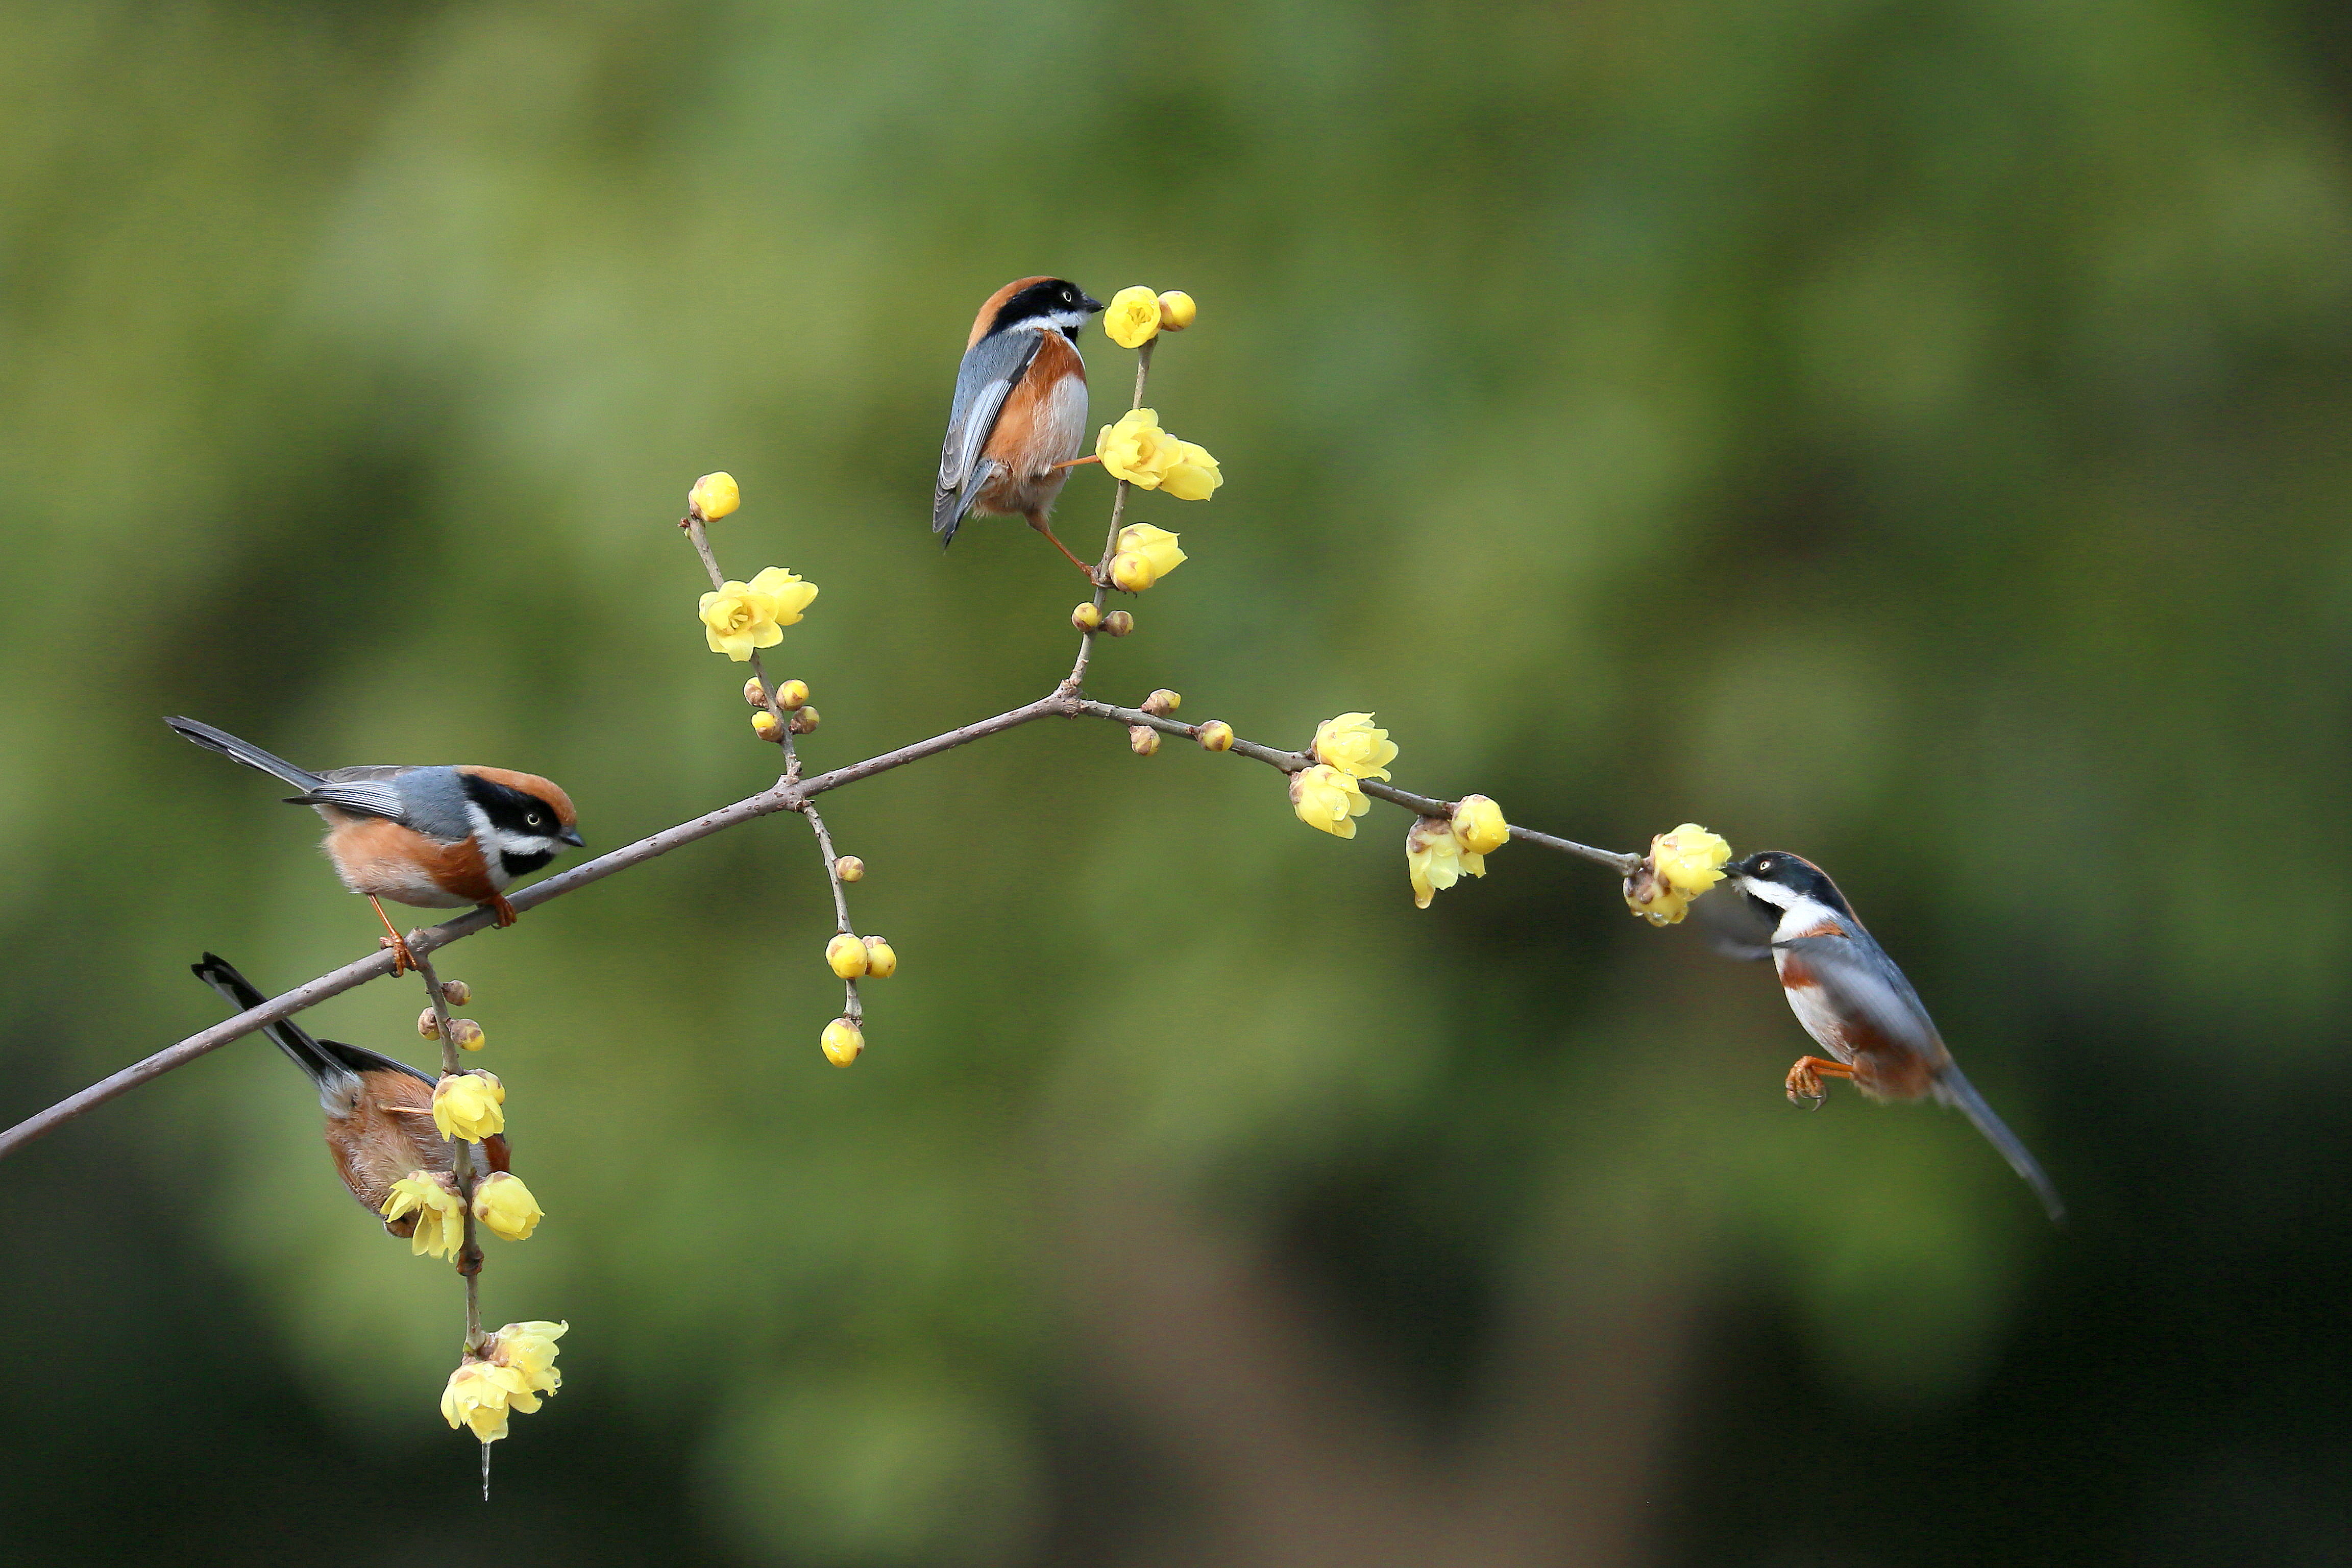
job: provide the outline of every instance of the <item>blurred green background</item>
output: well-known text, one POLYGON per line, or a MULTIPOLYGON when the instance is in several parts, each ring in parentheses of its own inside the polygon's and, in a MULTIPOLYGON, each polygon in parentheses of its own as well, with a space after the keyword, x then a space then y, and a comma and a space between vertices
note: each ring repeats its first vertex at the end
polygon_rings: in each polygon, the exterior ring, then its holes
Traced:
MULTIPOLYGON (((942 415, 974 306, 1018 274, 1191 289, 1201 321, 1159 355, 1151 401, 1229 477, 1211 504, 1143 503, 1192 553, 1097 662, 1097 696, 1181 689, 1185 714, 1293 746, 1333 711, 1376 710, 1410 789, 1493 794, 1517 821, 1621 847, 1687 819, 1829 866, 2075 1208, 2060 1231, 1960 1119, 1919 1107, 1790 1108, 1780 1078, 1805 1043, 1767 974, 1628 919, 1604 871, 1519 847, 1417 912, 1386 805, 1347 844, 1297 823, 1273 773, 1179 745, 1140 761, 1109 725, 1040 724, 829 797, 860 923, 898 947, 853 1071, 821 1058, 829 910, 809 835, 789 817, 706 841, 457 948, 545 1227, 489 1258, 487 1319, 568 1318, 563 1393, 499 1447, 493 1506, 434 1407, 460 1331, 455 1279, 385 1237, 331 1178, 310 1092, 257 1037, 117 1101, 0 1166, 4 1557, 29 1563, 408 1563, 460 1550, 507 1562, 761 1565, 2314 1564, 2352 1562, 2346 792, 2352 546, 2352 23, 2316 3, 1484 5, 83 4, 0 5, 0 1041, 5 1122, 220 1016, 185 966, 209 947, 278 989, 368 951, 374 930, 269 784, 174 740, 158 716, 191 712, 308 763, 482 760, 562 780, 600 850, 755 790, 774 766, 692 617, 699 569, 671 525, 697 473, 730 468, 748 499, 716 535, 730 571, 787 563, 824 589, 770 667, 815 688, 814 764, 843 763, 1042 694, 1068 666, 1076 574, 1016 523, 978 523, 943 557, 923 524, 942 415)), ((310 1016, 322 1032, 423 1059, 415 984, 372 985, 310 1016)), ((1096 537, 1110 487, 1082 471, 1060 512, 1074 542, 1096 537)), ((1131 358, 1088 334, 1099 417, 1124 405, 1131 358)))

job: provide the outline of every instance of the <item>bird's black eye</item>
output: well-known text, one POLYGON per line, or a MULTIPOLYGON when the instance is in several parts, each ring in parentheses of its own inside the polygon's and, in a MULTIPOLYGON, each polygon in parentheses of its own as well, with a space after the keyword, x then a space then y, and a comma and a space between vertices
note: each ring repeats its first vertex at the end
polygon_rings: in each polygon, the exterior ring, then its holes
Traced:
POLYGON ((526 816, 525 821, 527 826, 533 827, 539 827, 544 826, 544 818, 540 813, 530 813, 526 816))
POLYGON ((1768 872, 1771 868, 1772 862, 1769 859, 1759 862, 1756 868, 1759 873, 1768 872))

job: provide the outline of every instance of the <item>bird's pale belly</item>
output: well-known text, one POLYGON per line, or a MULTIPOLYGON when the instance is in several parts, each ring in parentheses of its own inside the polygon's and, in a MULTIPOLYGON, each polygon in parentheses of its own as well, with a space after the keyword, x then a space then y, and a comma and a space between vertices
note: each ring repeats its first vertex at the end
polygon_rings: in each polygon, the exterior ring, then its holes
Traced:
POLYGON ((1808 1034, 1840 1063, 1852 1063, 1854 1052, 1846 1037, 1842 1018, 1817 984, 1810 984, 1810 976, 1798 970, 1805 984, 1789 984, 1788 966, 1792 961, 1785 955, 1780 955, 1778 966, 1781 969, 1785 994, 1794 1014, 1808 1034))

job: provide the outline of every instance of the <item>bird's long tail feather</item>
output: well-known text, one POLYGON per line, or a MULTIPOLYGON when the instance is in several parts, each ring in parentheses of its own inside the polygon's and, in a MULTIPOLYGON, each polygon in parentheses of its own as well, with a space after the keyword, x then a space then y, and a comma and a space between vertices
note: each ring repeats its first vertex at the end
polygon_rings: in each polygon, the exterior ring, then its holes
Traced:
POLYGON ((249 767, 272 775, 306 792, 318 789, 327 782, 320 775, 301 768, 217 728, 184 717, 168 717, 164 721, 184 738, 249 767))
POLYGON ((2035 1191, 2053 1223, 2064 1219, 2064 1205, 2049 1177, 2019 1139, 2006 1126, 1956 1066, 1948 1068, 1937 1078, 1935 1093, 1938 1101, 1960 1109, 2017 1173, 2035 1191))
MULTIPOLYGON (((356 1078, 352 1068, 289 1019, 264 1026, 264 1031, 275 1045, 323 1090, 331 1085, 346 1087, 356 1078)), ((200 963, 192 966, 192 972, 241 1012, 259 1005, 268 999, 231 964, 208 952, 200 963)))

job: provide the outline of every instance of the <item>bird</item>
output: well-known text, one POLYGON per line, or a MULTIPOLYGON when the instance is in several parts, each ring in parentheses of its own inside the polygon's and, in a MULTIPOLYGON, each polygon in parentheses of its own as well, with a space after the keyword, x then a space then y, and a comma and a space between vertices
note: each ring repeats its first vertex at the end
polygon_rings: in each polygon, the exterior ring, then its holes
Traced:
MULTIPOLYGON (((324 1138, 340 1176, 357 1202, 379 1215, 394 1184, 417 1171, 445 1174, 452 1170, 454 1144, 443 1137, 434 1121, 431 1103, 436 1079, 395 1059, 351 1045, 315 1037, 289 1019, 264 1026, 264 1033, 314 1082, 325 1117, 324 1138)), ((268 999, 227 962, 208 952, 191 971, 241 1012, 261 1005, 268 999)), ((503 1133, 484 1137, 480 1146, 490 1171, 508 1172, 510 1153, 503 1133)), ((412 1213, 383 1222, 386 1230, 404 1238, 412 1236, 419 1216, 412 1213)))
POLYGON ((1961 1110, 2040 1198, 2053 1223, 2063 1218, 2063 1204, 2043 1169, 1960 1071, 1913 985, 1862 924, 1831 879, 1811 862, 1789 852, 1767 849, 1724 866, 1725 879, 1770 934, 1761 946, 1717 945, 1738 957, 1773 960, 1787 999, 1801 1025, 1831 1058, 1801 1057, 1786 1077, 1790 1100, 1817 1107, 1826 1099, 1822 1079, 1848 1078, 1864 1095, 1886 1101, 1929 1098, 1961 1110))
POLYGON ((1053 277, 1015 279, 989 296, 976 316, 958 373, 934 498, 933 528, 946 548, 967 514, 1022 516, 1093 582, 1097 574, 1055 537, 1047 521, 1053 503, 1079 458, 1087 416, 1087 374, 1075 342, 1088 318, 1106 307, 1071 282, 1053 277))
POLYGON ((491 909, 500 928, 513 923, 517 914, 503 894, 517 879, 548 864, 567 847, 583 847, 572 802, 560 787, 540 776, 478 765, 362 765, 317 773, 299 767, 211 725, 176 715, 164 722, 192 742, 274 776, 302 792, 287 802, 313 806, 329 826, 322 847, 348 889, 368 898, 386 930, 396 974, 417 964, 381 905, 384 897, 411 906, 441 909, 479 905, 491 909))

